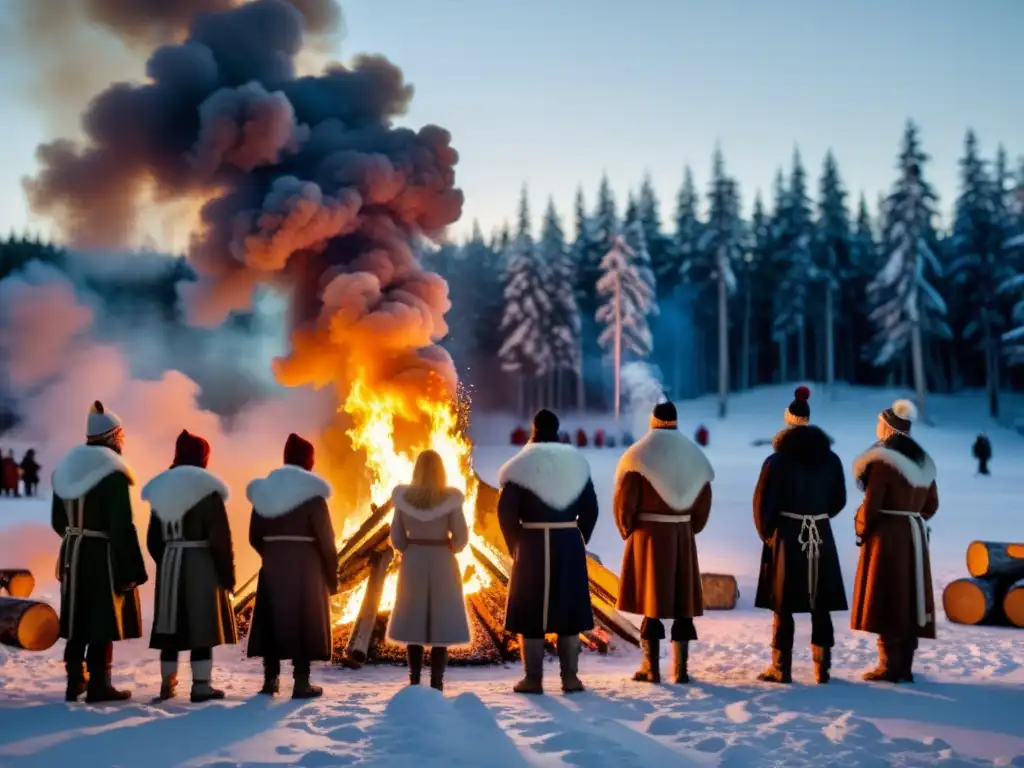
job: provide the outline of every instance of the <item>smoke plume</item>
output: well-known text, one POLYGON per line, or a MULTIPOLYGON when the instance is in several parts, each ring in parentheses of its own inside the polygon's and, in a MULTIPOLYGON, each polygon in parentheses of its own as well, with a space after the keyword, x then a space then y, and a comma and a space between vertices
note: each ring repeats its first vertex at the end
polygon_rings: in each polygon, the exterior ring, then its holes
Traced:
MULTIPOLYGON (((143 30, 175 30, 187 11, 214 10, 192 16, 182 39, 156 47, 146 62, 147 83, 115 83, 94 98, 82 118, 85 141, 58 140, 39 147, 40 172, 24 184, 33 211, 54 219, 75 245, 107 248, 128 242, 147 191, 159 202, 202 199, 201 226, 193 235, 188 257, 200 281, 181 284, 181 296, 194 323, 216 327, 232 312, 250 309, 257 286, 270 286, 290 298, 293 330, 289 352, 274 365, 278 381, 289 386, 330 386, 337 405, 344 403, 355 380, 388 401, 413 402, 426 393, 453 394, 456 376, 450 356, 435 344, 448 332, 443 316, 449 307, 446 282, 421 267, 415 250, 418 239, 436 237, 461 214, 463 195, 455 186, 456 155, 449 132, 431 124, 417 131, 392 125, 406 110, 414 91, 398 68, 382 56, 360 56, 350 66, 331 64, 319 76, 296 76, 296 63, 310 27, 322 30, 341 19, 333 2, 257 0, 223 10, 220 3, 122 2, 90 4, 90 12, 131 42, 144 39, 143 30)), ((325 439, 333 465, 354 482, 363 468, 344 438, 345 419, 341 416, 325 439)), ((416 413, 403 413, 412 423, 402 429, 416 431, 416 413)))
MULTIPOLYGON (((15 395, 24 420, 5 440, 36 448, 44 479, 68 449, 85 441, 85 422, 92 402, 98 398, 121 417, 127 434, 125 456, 135 471, 139 482, 134 486, 136 523, 143 535, 148 521, 147 506, 137 498, 143 484, 172 463, 174 441, 182 428, 209 439, 212 451, 210 469, 224 478, 234 492, 228 506, 240 578, 244 579, 257 568, 255 555, 247 545, 249 511, 244 492, 248 482, 280 465, 285 438, 293 430, 314 439, 333 414, 331 404, 307 389, 291 390, 282 397, 258 400, 231 420, 230 429, 221 417, 199 406, 200 385, 179 371, 169 369, 150 381, 136 378, 131 373, 132 363, 121 344, 97 342, 92 301, 60 270, 32 261, 22 271, 0 281, 0 359, 3 363, 0 386, 15 395)), ((36 563, 36 579, 50 579, 60 540, 54 534, 43 535, 24 526, 22 531, 5 531, 4 539, 17 540, 18 563, 36 563), (38 563, 49 562, 40 573, 38 563)), ((152 329, 137 333, 152 337, 152 329)))

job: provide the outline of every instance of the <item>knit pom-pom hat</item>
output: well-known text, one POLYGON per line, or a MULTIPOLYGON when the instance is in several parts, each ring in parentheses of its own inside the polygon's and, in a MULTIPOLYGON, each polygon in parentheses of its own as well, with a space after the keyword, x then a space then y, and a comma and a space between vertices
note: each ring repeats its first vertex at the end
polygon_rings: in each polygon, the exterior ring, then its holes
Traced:
POLYGON ((785 423, 791 426, 803 426, 809 423, 810 415, 809 398, 811 393, 808 387, 802 385, 797 387, 794 393, 794 399, 787 408, 784 414, 785 423))
POLYGON ((677 417, 677 411, 673 403, 669 402, 663 402, 655 405, 651 416, 650 425, 650 429, 665 429, 672 430, 678 428, 677 417))
POLYGON ((899 399, 894 402, 890 408, 885 409, 879 414, 880 430, 892 434, 909 435, 913 422, 917 419, 918 413, 916 406, 912 401, 905 399, 899 399))
POLYGON ((122 423, 117 415, 106 410, 102 403, 97 400, 92 406, 88 415, 86 435, 88 443, 104 443, 122 432, 122 423))
POLYGON ((315 450, 313 445, 296 434, 292 432, 287 439, 284 451, 284 463, 287 465, 292 465, 300 467, 308 471, 312 471, 315 459, 315 450))
POLYGON ((183 430, 176 439, 174 460, 171 467, 184 466, 193 466, 205 469, 208 465, 210 454, 210 447, 208 442, 203 438, 183 430))

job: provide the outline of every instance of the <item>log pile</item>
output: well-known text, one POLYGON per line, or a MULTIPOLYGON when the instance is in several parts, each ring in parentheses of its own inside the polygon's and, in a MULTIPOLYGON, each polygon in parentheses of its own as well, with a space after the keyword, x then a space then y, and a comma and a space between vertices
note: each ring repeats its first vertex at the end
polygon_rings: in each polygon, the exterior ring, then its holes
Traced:
MULTIPOLYGON (((380 609, 383 586, 387 577, 398 566, 389 544, 391 507, 389 503, 379 508, 375 507, 356 533, 344 543, 339 551, 339 594, 336 600, 336 613, 350 599, 355 590, 364 589, 360 610, 354 621, 335 627, 334 661, 356 669, 367 663, 405 663, 405 648, 388 642, 384 637, 389 613, 380 609)), ((481 481, 478 488, 473 538, 469 546, 478 567, 483 569, 490 582, 488 586, 467 596, 466 605, 473 639, 470 648, 450 648, 450 660, 453 665, 493 664, 517 660, 520 652, 518 638, 504 631, 504 615, 511 564, 497 520, 497 490, 481 481)), ((619 580, 595 558, 588 556, 588 570, 596 629, 580 635, 584 648, 606 654, 618 639, 638 647, 640 638, 636 626, 615 610, 619 580)), ((240 632, 247 633, 257 582, 255 575, 236 593, 234 601, 240 632)))
POLYGON ((1024 628, 1024 543, 1014 543, 974 541, 967 547, 966 560, 969 577, 951 582, 943 592, 943 605, 947 618, 952 622, 971 625, 1011 625, 1024 628))

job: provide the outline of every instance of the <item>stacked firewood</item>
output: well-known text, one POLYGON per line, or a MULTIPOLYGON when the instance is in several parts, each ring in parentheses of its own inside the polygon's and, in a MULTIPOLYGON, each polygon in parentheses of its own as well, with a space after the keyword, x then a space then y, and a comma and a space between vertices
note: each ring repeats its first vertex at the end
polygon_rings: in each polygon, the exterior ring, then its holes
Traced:
POLYGON ((974 541, 968 546, 966 555, 967 567, 970 577, 956 580, 947 586, 943 594, 943 605, 947 618, 952 622, 971 625, 1010 625, 1024 628, 1024 543, 1014 543, 974 541))

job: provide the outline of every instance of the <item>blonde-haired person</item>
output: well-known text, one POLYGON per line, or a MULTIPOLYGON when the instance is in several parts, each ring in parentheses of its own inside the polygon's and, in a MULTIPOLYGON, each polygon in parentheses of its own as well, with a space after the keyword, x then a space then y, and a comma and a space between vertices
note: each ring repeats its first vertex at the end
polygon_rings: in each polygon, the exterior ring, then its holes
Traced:
POLYGON ((442 691, 449 646, 469 644, 471 635, 466 614, 460 569, 455 555, 468 545, 469 531, 463 512, 464 496, 459 490, 447 486, 446 472, 440 454, 428 449, 417 457, 411 484, 396 486, 392 495, 394 514, 391 526, 391 545, 401 554, 396 599, 387 630, 387 638, 393 642, 407 645, 410 684, 419 685, 425 646, 430 646, 431 687, 442 691))

